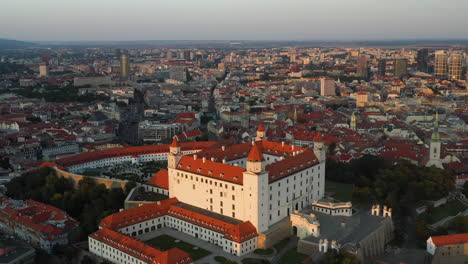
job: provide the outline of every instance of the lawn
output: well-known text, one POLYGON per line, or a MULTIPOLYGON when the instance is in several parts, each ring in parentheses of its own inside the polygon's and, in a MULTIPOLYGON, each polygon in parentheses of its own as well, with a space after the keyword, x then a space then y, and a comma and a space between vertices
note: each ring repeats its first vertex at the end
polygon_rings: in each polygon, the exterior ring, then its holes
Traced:
POLYGON ((304 254, 297 252, 297 248, 293 248, 289 250, 280 258, 280 264, 299 264, 303 262, 308 256, 304 254))
MULTIPOLYGON (((433 212, 432 212, 430 217, 429 217, 431 224, 436 223, 436 222, 441 220, 446 217, 451 216, 453 216, 463 211, 467 208, 464 204, 457 200, 447 202, 445 205, 442 205, 433 209, 433 212)), ((426 217, 426 213, 424 213, 423 216, 426 217)))
POLYGON ((352 196, 353 186, 352 184, 347 184, 330 181, 327 180, 325 186, 325 191, 330 194, 329 196, 333 198, 342 202, 347 202, 352 200, 352 196))
POLYGON ((271 248, 263 249, 259 248, 255 250, 254 249, 254 253, 260 255, 270 255, 274 253, 274 250, 271 248))
POLYGON ((251 258, 246 258, 242 260, 242 264, 270 264, 270 262, 269 261, 265 259, 251 258))
POLYGON ((196 246, 190 244, 186 242, 180 240, 180 242, 176 243, 175 241, 176 239, 168 235, 162 235, 147 241, 145 243, 149 245, 160 249, 164 251, 174 248, 178 248, 190 254, 194 260, 196 260, 202 258, 211 254, 212 253, 202 248, 194 249, 196 246))

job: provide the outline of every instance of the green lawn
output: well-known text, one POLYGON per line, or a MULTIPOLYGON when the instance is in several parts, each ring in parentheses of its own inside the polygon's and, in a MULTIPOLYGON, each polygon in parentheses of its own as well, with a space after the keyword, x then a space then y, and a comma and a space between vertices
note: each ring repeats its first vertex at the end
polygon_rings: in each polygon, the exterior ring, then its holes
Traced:
MULTIPOLYGON (((449 216, 453 216, 463 211, 467 208, 464 204, 457 200, 453 200, 448 202, 444 205, 434 208, 434 209, 430 217, 431 223, 432 224, 443 219, 444 218, 449 216)), ((426 213, 422 214, 425 218, 426 214, 426 213)))
POLYGON ((254 253, 260 255, 270 255, 275 251, 271 248, 263 249, 259 248, 255 250, 254 249, 254 253))
POLYGON ((270 262, 269 261, 265 259, 251 258, 246 258, 242 260, 242 264, 270 264, 270 262))
POLYGON ((190 254, 194 260, 196 260, 202 258, 211 254, 212 253, 202 248, 194 249, 197 246, 195 246, 183 241, 181 241, 177 243, 175 241, 176 239, 168 235, 162 235, 147 241, 145 243, 149 245, 160 249, 164 251, 167 250, 174 248, 178 248, 190 254))
POLYGON ((293 248, 289 250, 280 258, 280 264, 299 264, 303 262, 308 256, 304 254, 297 252, 297 248, 293 248))
POLYGON ((327 180, 325 184, 325 191, 328 193, 332 193, 329 195, 333 198, 342 202, 347 202, 352 200, 352 196, 353 186, 352 184, 347 184, 330 181, 327 180))

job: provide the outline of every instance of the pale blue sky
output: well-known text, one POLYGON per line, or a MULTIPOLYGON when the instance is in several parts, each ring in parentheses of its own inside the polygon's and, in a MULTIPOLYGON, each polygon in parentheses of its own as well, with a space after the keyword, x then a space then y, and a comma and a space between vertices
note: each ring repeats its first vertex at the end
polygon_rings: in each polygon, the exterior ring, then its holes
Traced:
POLYGON ((157 0, 0 0, 0 38, 10 38, 22 40, 214 40, 314 40, 409 39, 428 38, 432 39, 449 38, 468 38, 468 0, 169 0, 165 1, 157 0))

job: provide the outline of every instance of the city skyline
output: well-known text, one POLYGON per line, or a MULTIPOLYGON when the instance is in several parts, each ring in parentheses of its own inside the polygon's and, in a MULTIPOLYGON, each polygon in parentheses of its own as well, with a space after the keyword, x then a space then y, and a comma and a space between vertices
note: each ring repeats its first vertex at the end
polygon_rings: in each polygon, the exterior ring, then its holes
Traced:
POLYGON ((468 18, 463 14, 468 7, 468 1, 450 0, 443 3, 435 0, 425 1, 423 6, 418 2, 407 3, 401 0, 389 2, 364 0, 365 1, 350 1, 336 0, 325 3, 314 1, 295 0, 286 4, 280 1, 256 1, 251 3, 244 0, 219 4, 217 1, 207 0, 192 2, 183 0, 162 3, 144 0, 139 0, 131 2, 106 0, 97 2, 86 0, 79 3, 65 3, 55 0, 39 1, 22 0, 3 3, 4 13, 0 19, 0 23, 6 26, 0 32, 0 37, 28 41, 98 41, 153 40, 300 40, 388 40, 441 39, 468 39, 468 33, 462 26, 468 23, 468 18))

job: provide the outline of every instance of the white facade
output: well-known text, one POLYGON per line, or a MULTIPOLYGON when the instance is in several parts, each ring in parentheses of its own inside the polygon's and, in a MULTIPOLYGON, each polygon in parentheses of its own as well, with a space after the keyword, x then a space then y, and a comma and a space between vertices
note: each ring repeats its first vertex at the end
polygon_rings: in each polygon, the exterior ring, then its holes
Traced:
MULTIPOLYGON (((325 168, 323 143, 318 143, 316 149, 317 153, 323 158, 323 162, 315 165, 304 164, 304 169, 290 174, 277 180, 270 181, 268 171, 252 172, 249 168, 238 177, 243 177, 243 184, 236 183, 183 170, 175 167, 176 163, 169 158, 169 197, 176 197, 181 201, 214 212, 244 221, 251 221, 256 228, 258 232, 265 232, 270 226, 288 216, 295 210, 301 210, 313 201, 321 199, 324 195, 325 179, 325 168)), ((269 154, 265 154, 264 166, 283 159, 283 157, 279 157, 269 154)), ((248 162, 245 158, 226 163, 237 164, 238 167, 248 167, 248 162)), ((206 160, 207 166, 211 166, 214 162, 206 160)), ((231 166, 223 164, 228 171, 231 166)), ((196 154, 192 158, 197 159, 196 154)))

